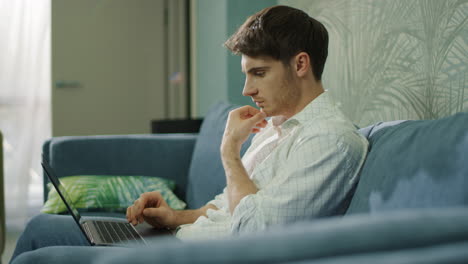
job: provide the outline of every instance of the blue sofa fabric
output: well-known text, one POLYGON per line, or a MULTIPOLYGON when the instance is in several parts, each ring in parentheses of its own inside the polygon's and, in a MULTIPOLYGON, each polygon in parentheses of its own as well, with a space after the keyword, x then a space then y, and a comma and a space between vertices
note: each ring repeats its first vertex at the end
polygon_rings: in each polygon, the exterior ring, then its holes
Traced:
POLYGON ((409 121, 393 126, 383 128, 370 137, 370 150, 360 175, 360 179, 351 203, 346 214, 359 213, 372 213, 380 211, 407 208, 447 207, 452 206, 468 205, 468 113, 458 113, 458 114, 437 120, 429 120, 409 121))
POLYGON ((465 263, 468 258, 468 242, 459 242, 455 243, 445 244, 419 248, 412 248, 393 251, 387 251, 348 255, 315 260, 307 260, 295 262, 291 262, 290 264, 368 264, 419 264, 456 264, 465 263))
MULTIPOLYGON (((53 247, 40 249, 26 254, 34 255, 38 263, 139 263, 143 264, 154 263, 300 263, 338 259, 342 257, 364 256, 368 254, 375 254, 374 263, 381 263, 379 255, 400 254, 410 251, 419 251, 445 245, 455 245, 450 252, 459 254, 467 250, 468 228, 468 211, 464 208, 450 208, 448 209, 432 210, 385 212, 373 215, 365 214, 357 214, 347 218, 339 217, 317 220, 313 222, 303 222, 290 225, 272 227, 266 232, 256 233, 228 239, 190 242, 184 242, 165 239, 154 239, 147 248, 126 249, 108 248, 99 251, 94 247, 53 247)), ((14 264, 23 263, 22 259, 26 260, 28 256, 19 256, 14 264)))

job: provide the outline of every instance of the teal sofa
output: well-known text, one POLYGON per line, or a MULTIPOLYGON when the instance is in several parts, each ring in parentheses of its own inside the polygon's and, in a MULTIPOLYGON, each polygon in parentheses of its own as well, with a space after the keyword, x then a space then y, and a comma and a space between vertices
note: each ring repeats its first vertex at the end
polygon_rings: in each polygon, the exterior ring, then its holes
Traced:
MULTIPOLYGON (((369 140, 369 153, 360 174, 360 179, 345 215, 310 220, 293 224, 274 226, 257 233, 239 234, 226 239, 186 242, 165 238, 156 238, 148 248, 129 249, 111 248, 104 250, 88 247, 55 247, 36 250, 37 263, 257 263, 468 263, 468 113, 459 113, 439 120, 428 120, 380 123, 360 130, 369 140)), ((199 134, 166 134, 111 136, 65 137, 53 138, 44 144, 43 153, 59 176, 90 174, 113 175, 145 175, 171 178, 177 182, 176 194, 186 202, 189 208, 197 208, 222 191, 225 185, 225 177, 219 155, 219 147, 228 112, 234 105, 221 103, 212 107, 204 120, 199 134)), ((243 147, 243 152, 249 146, 249 140, 243 147)), ((15 263, 22 263, 20 255, 15 263)))

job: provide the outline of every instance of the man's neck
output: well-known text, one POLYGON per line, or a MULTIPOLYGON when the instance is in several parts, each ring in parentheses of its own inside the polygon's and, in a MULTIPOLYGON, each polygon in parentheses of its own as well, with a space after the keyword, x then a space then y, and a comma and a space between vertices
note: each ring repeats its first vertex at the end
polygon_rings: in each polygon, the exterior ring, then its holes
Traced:
POLYGON ((285 116, 286 119, 288 119, 300 112, 310 103, 316 98, 322 94, 325 90, 324 89, 321 81, 315 81, 311 82, 310 82, 305 85, 300 89, 302 89, 302 93, 299 101, 293 112, 288 116, 285 116))

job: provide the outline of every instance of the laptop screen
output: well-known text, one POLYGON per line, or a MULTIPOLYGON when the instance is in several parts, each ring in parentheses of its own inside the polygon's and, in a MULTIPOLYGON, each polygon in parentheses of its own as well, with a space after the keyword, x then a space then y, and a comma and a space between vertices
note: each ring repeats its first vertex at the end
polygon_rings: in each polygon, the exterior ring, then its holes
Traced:
POLYGON ((47 161, 44 160, 42 163, 42 167, 43 167, 46 173, 46 174, 65 204, 67 206, 68 210, 78 224, 80 223, 81 216, 80 215, 73 202, 70 198, 66 190, 63 185, 58 178, 52 168, 48 165, 47 161))

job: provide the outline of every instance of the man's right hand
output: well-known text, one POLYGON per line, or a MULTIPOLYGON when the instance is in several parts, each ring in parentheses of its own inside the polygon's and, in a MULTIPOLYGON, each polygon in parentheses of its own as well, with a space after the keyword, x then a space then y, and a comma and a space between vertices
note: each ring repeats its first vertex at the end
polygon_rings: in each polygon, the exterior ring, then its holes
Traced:
POLYGON ((139 199, 136 200, 133 205, 127 208, 126 216, 129 223, 136 225, 142 223, 145 221, 156 228, 170 228, 172 229, 177 227, 176 220, 176 211, 170 208, 160 193, 155 191, 156 192, 147 192, 142 194, 139 199))

